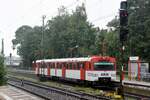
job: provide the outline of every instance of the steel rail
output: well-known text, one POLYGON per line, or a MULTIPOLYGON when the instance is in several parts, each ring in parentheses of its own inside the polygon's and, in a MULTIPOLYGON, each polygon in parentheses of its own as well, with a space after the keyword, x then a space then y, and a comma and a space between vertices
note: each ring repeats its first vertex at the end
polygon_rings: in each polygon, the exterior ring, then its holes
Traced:
POLYGON ((129 87, 129 85, 133 86, 142 87, 149 88, 150 90, 150 85, 148 85, 140 84, 136 83, 124 82, 124 85, 128 85, 129 87))
POLYGON ((125 92, 124 95, 125 97, 129 97, 134 98, 138 100, 150 100, 150 96, 146 96, 138 94, 125 92))
POLYGON ((43 98, 47 100, 53 99, 54 100, 69 100, 67 99, 72 100, 109 100, 112 99, 107 97, 101 96, 97 96, 89 94, 77 92, 70 91, 65 89, 55 88, 57 87, 52 87, 38 83, 25 80, 23 80, 15 78, 10 78, 9 76, 8 80, 8 84, 19 88, 34 94, 43 98))

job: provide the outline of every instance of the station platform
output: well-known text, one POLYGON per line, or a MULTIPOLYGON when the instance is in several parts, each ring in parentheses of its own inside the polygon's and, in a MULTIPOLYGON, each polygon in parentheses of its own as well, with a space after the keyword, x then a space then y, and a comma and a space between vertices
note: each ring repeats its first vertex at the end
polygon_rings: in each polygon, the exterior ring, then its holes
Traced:
POLYGON ((139 81, 131 80, 123 80, 123 83, 126 83, 124 84, 128 83, 137 85, 141 86, 145 86, 150 88, 150 82, 139 81))
MULTIPOLYGON (((122 81, 124 85, 127 84, 129 85, 132 84, 130 85, 141 86, 150 88, 150 82, 143 81, 141 80, 142 81, 134 80, 130 80, 127 78, 126 78, 122 81)), ((120 79, 115 80, 118 82, 120 82, 120 79)))
POLYGON ((1 86, 0 89, 0 100, 45 100, 29 93, 14 87, 10 86, 1 86))

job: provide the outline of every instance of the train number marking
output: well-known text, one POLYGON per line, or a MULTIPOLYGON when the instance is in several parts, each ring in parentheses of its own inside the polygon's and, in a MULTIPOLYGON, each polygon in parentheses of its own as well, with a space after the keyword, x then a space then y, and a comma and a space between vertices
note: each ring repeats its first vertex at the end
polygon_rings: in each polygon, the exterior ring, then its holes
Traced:
POLYGON ((109 74, 107 73, 101 73, 101 76, 109 76, 109 74))
POLYGON ((88 76, 94 77, 98 77, 98 74, 90 73, 88 73, 88 76))

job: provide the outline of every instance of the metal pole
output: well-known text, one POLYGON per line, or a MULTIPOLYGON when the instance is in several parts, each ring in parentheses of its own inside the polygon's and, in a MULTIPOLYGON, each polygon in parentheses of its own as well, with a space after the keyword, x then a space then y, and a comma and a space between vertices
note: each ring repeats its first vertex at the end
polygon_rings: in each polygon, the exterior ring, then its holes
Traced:
MULTIPOLYGON (((44 59, 45 58, 44 51, 44 32, 45 26, 44 25, 44 21, 46 17, 44 14, 42 17, 42 33, 41 46, 41 59, 44 59)), ((42 63, 41 70, 42 77, 44 74, 44 68, 43 64, 45 63, 42 63)))
POLYGON ((4 55, 4 39, 2 39, 2 48, 1 53, 3 57, 4 55))
POLYGON ((123 87, 122 76, 124 64, 124 57, 123 59, 124 55, 124 51, 125 49, 124 45, 124 41, 121 41, 121 61, 122 65, 121 63, 120 74, 120 83, 119 92, 118 92, 121 96, 122 94, 123 100, 124 98, 124 91, 123 87))
POLYGON ((41 45, 41 59, 44 59, 44 31, 45 27, 44 29, 45 25, 44 27, 44 21, 46 17, 44 14, 42 17, 42 32, 41 45))

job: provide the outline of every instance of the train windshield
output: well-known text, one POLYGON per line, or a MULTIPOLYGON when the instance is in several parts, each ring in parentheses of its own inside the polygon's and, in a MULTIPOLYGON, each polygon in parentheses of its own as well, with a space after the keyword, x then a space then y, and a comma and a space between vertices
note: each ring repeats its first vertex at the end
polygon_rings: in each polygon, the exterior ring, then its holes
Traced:
POLYGON ((113 63, 105 62, 96 62, 98 63, 94 63, 94 70, 114 70, 115 68, 114 69, 114 64, 113 63))

